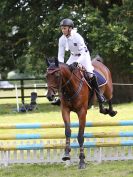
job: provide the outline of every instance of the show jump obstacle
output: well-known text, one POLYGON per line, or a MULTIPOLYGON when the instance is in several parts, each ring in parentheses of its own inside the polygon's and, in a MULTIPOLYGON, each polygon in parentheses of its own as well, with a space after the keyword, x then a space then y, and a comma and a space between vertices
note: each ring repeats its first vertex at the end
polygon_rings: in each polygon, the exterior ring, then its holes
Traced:
MULTIPOLYGON (((42 124, 38 123, 32 124, 0 124, 0 128, 3 132, 7 129, 15 129, 20 131, 23 129, 28 129, 28 130, 32 129, 33 133, 22 133, 12 134, 0 133, 0 165, 8 166, 8 164, 23 163, 62 163, 62 157, 64 152, 65 144, 65 136, 63 130, 61 135, 58 130, 65 127, 63 123, 42 124), (55 131, 55 133, 46 133, 45 129, 52 129, 52 132, 55 131), (41 130, 41 133, 34 133, 36 129, 41 130)), ((110 160, 126 160, 133 159, 133 130, 129 131, 121 131, 117 132, 113 131, 103 132, 85 132, 84 137, 85 137, 84 148, 86 148, 86 161, 96 161, 98 162, 110 160)), ((102 127, 106 126, 110 127, 119 126, 124 126, 124 127, 128 126, 133 127, 133 120, 121 120, 123 121, 101 122, 87 122, 85 127, 102 127)), ((77 162, 78 158, 78 152, 79 154, 78 148, 79 146, 77 140, 77 133, 72 133, 71 138, 71 146, 72 150, 71 155, 71 162, 77 162)), ((71 128, 76 128, 80 125, 76 122, 71 124, 71 128)))

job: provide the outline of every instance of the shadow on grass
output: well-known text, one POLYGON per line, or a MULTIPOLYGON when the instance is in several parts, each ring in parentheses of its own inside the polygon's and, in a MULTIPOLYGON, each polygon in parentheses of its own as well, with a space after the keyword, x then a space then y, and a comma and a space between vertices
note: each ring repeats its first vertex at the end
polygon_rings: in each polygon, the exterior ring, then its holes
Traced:
MULTIPOLYGON (((37 105, 38 107, 39 108, 33 111, 27 111, 30 113, 36 113, 43 112, 41 113, 45 112, 43 113, 48 112, 46 113, 51 112, 60 112, 60 106, 56 106, 52 105, 49 101, 49 103, 40 103, 37 105)), ((17 114, 15 113, 20 114, 25 114, 21 112, 17 112, 16 104, 9 103, 11 104, 0 104, 0 115, 9 114, 17 114)), ((20 105, 20 109, 21 107, 23 105, 20 105)))

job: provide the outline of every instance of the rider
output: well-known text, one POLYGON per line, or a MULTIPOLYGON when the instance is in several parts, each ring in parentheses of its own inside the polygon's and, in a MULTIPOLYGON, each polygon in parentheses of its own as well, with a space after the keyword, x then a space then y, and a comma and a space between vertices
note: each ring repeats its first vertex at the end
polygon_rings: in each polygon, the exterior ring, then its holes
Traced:
POLYGON ((71 55, 66 63, 69 65, 73 63, 78 64, 79 62, 82 66, 83 65, 87 72, 86 73, 86 80, 91 84, 95 91, 99 102, 102 103, 104 102, 104 98, 103 95, 101 95, 98 85, 96 77, 94 73, 93 74, 94 67, 92 66, 90 54, 84 41, 83 37, 78 33, 77 32, 75 28, 74 30, 74 24, 72 20, 70 19, 63 19, 60 23, 61 30, 63 34, 59 39, 58 58, 59 62, 64 62, 65 51, 69 51, 70 50, 71 55))

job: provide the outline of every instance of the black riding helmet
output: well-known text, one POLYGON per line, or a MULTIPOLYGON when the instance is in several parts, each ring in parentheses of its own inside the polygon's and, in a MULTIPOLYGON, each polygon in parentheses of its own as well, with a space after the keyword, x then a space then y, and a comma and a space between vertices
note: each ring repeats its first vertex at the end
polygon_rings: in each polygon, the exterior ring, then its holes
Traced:
POLYGON ((64 19, 60 22, 60 26, 68 26, 74 28, 74 24, 72 20, 70 19, 64 19))

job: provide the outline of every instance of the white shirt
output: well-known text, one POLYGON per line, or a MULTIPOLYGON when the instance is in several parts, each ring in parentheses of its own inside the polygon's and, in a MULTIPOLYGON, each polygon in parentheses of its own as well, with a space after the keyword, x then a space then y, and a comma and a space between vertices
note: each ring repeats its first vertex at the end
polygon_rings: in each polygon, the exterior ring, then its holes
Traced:
POLYGON ((86 47, 83 37, 78 33, 74 30, 72 30, 71 33, 72 34, 68 37, 67 37, 64 35, 62 35, 59 39, 58 58, 59 62, 64 62, 65 51, 66 51, 70 50, 71 54, 76 55, 76 54, 80 54, 84 53, 87 49, 87 45, 86 47))

